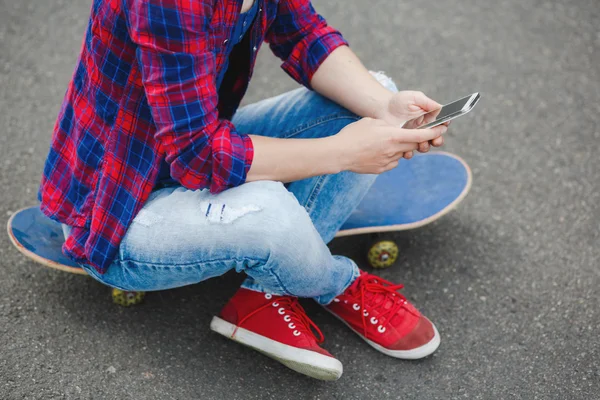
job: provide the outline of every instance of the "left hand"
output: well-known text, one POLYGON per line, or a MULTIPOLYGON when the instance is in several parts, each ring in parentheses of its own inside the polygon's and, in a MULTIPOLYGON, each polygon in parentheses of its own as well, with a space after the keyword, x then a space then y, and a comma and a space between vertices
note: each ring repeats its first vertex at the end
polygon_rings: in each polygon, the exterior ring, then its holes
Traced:
MULTIPOLYGON (((429 98, 423 93, 419 91, 401 91, 393 94, 389 101, 387 108, 382 113, 380 118, 392 125, 399 126, 403 125, 405 122, 418 117, 428 112, 441 108, 442 105, 429 98)), ((442 145, 444 141, 442 136, 429 142, 419 143, 418 151, 423 153, 429 151, 431 145, 438 147, 442 145)), ((412 152, 408 152, 404 154, 404 158, 408 159, 412 157, 412 152)))

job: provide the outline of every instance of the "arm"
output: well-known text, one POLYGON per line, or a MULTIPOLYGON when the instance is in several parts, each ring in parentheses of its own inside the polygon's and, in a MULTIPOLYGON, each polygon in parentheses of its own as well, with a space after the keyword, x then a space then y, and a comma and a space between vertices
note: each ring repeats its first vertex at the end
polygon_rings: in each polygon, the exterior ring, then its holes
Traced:
MULTIPOLYGON (((308 0, 281 0, 278 5, 278 15, 268 31, 267 39, 274 54, 283 60, 282 68, 295 80, 329 98, 360 116, 377 118, 391 122, 384 111, 391 102, 394 95, 373 77, 349 48, 340 33, 328 26, 325 20, 317 14, 308 0)), ((248 180, 275 179, 287 182, 318 175, 335 173, 346 169, 361 173, 379 173, 396 166, 400 157, 410 158, 413 150, 417 149, 417 140, 426 142, 431 139, 435 139, 434 143, 440 143, 445 127, 429 132, 413 132, 398 128, 399 124, 389 125, 377 120, 364 119, 343 129, 340 133, 329 138, 309 140, 276 139, 259 136, 251 136, 255 146, 255 159, 248 175, 248 180)))
MULTIPOLYGON (((311 81, 311 85, 316 91, 360 116, 380 119, 397 126, 401 126, 407 121, 417 117, 427 112, 442 107, 438 103, 430 99, 421 92, 411 91, 393 92, 384 87, 366 68, 350 48, 344 46, 336 49, 324 61, 314 75, 311 81)), ((436 147, 443 145, 443 136, 434 140, 420 143, 417 150, 421 152, 428 152, 430 144, 436 147)), ((408 152, 402 156, 408 159, 412 158, 413 152, 408 152)))
POLYGON ((248 176, 248 180, 276 180, 287 182, 325 174, 331 174, 347 170, 358 173, 375 174, 384 172, 397 166, 399 159, 406 153, 417 149, 417 143, 424 142, 438 138, 447 130, 446 126, 439 126, 431 129, 411 130, 393 126, 381 120, 369 118, 364 118, 347 126, 334 136, 318 139, 277 139, 259 136, 252 136, 255 146, 256 155, 248 176))
POLYGON ((360 116, 381 119, 393 125, 401 126, 407 121, 417 117, 429 111, 441 108, 440 104, 430 99, 421 92, 411 91, 394 92, 386 88, 368 71, 350 48, 344 46, 336 49, 321 65, 313 77, 311 84, 316 91, 360 116))
POLYGON ((266 179, 284 181, 298 180, 317 175, 339 172, 345 167, 337 155, 338 149, 331 140, 293 140, 269 138, 256 135, 245 135, 238 133, 230 121, 218 119, 218 95, 215 85, 215 58, 209 46, 209 24, 212 14, 212 1, 163 0, 159 3, 146 0, 131 0, 128 12, 129 32, 132 39, 138 46, 137 57, 142 75, 142 80, 153 120, 157 128, 155 137, 166 151, 172 177, 189 189, 210 188, 212 192, 218 192, 241 184, 247 181, 266 179))
POLYGON ((247 181, 266 180, 275 180, 285 182, 290 182, 320 175, 337 173, 344 169, 339 156, 335 141, 329 138, 315 139, 282 139, 256 135, 250 135, 254 144, 255 152, 255 157, 247 177, 247 181))
POLYGON ((365 67, 360 60, 348 46, 343 46, 338 48, 327 57, 313 76, 311 83, 312 88, 319 93, 358 115, 364 117, 384 119, 384 113, 394 93, 383 86, 365 67))
MULTIPOLYGON (((239 134, 230 121, 218 119, 218 96, 215 85, 215 58, 209 46, 208 30, 212 12, 212 1, 163 0, 157 5, 145 0, 129 0, 128 19, 130 37, 138 45, 137 58, 142 74, 142 81, 154 123, 157 128, 156 137, 167 153, 167 161, 171 167, 171 176, 188 189, 210 188, 211 192, 218 192, 241 184, 248 180, 264 179, 290 181, 349 169, 365 173, 379 173, 387 165, 392 165, 396 152, 414 147, 414 143, 405 143, 409 131, 378 125, 372 120, 360 121, 346 130, 346 140, 341 134, 331 138, 308 140, 277 139, 239 134), (373 131, 369 143, 363 141, 365 129, 373 131)), ((300 47, 313 49, 315 57, 306 63, 316 69, 329 53, 323 50, 338 47, 345 43, 329 27, 319 30, 327 39, 311 31, 298 36, 300 47), (309 44, 316 39, 320 44, 309 44), (312 38, 307 42, 303 42, 307 37, 312 38)), ((290 60, 289 68, 298 64, 290 60)))
POLYGON ((346 41, 339 32, 328 25, 324 18, 317 13, 309 0, 280 0, 276 18, 269 30, 266 37, 274 54, 283 60, 282 68, 296 81, 332 100, 360 116, 376 118, 380 117, 393 93, 384 87, 373 77, 349 48, 346 41))
MULTIPOLYGON (((356 55, 347 47, 347 43, 339 32, 330 27, 322 17, 316 13, 309 0, 280 0, 277 16, 266 37, 274 54, 284 61, 282 67, 296 81, 332 100, 360 116, 381 119, 393 125, 401 125, 406 121, 440 106, 420 92, 406 92, 395 93, 387 89, 376 80, 363 65, 356 55)), ((418 151, 427 151, 430 143, 422 143, 418 151)), ((431 143, 438 146, 444 142, 441 137, 431 143)), ((410 151, 405 157, 410 159, 410 151)))

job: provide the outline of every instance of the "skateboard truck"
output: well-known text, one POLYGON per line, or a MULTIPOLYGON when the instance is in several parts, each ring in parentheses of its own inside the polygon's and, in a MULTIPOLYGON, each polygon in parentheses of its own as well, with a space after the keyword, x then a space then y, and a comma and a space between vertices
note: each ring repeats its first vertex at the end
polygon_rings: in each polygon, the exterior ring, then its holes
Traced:
POLYGON ((399 248, 392 236, 380 234, 419 228, 437 220, 457 206, 466 196, 471 186, 472 180, 471 171, 466 162, 456 155, 444 152, 431 152, 416 156, 410 160, 401 160, 398 167, 378 176, 375 182, 359 205, 353 212, 335 237, 369 234, 378 236, 369 242, 365 252, 367 261, 372 268, 388 268, 398 260, 399 248))

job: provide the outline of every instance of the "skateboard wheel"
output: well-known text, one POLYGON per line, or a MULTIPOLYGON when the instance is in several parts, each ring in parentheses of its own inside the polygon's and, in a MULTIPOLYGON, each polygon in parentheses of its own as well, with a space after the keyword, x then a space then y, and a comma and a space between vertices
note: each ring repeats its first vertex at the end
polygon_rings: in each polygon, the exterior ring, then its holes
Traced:
POLYGON ((374 268, 387 268, 393 265, 397 259, 398 255, 398 248, 395 242, 388 240, 376 241, 369 249, 367 256, 368 261, 370 265, 374 268))
POLYGON ((112 290, 112 296, 113 302, 119 305, 126 307, 136 305, 142 302, 146 292, 127 291, 123 291, 114 287, 112 290))

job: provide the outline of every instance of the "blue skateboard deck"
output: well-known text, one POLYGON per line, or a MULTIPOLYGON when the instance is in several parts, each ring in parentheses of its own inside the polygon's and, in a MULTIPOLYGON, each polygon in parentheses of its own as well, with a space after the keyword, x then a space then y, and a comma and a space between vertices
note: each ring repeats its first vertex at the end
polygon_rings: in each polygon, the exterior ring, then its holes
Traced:
POLYGON ((67 272, 87 275, 87 273, 77 264, 65 256, 62 252, 62 246, 64 242, 64 237, 61 225, 57 222, 47 217, 40 211, 39 207, 35 206, 18 211, 13 214, 9 220, 7 225, 9 238, 15 247, 22 253, 29 258, 48 267, 58 269, 67 272))
MULTIPOLYGON (((9 220, 7 226, 9 238, 13 244, 22 254, 36 262, 51 268, 75 274, 88 275, 85 271, 62 253, 62 246, 65 242, 61 224, 45 216, 37 206, 20 210, 13 214, 9 220)), ((144 299, 144 292, 123 291, 112 287, 112 298, 114 303, 126 307, 138 304, 144 299)))
POLYGON ((412 160, 401 160, 398 167, 380 175, 376 180, 373 186, 359 205, 339 231, 337 237, 369 233, 397 231, 417 228, 433 222, 457 206, 466 195, 471 187, 472 177, 471 171, 465 161, 453 154, 442 152, 433 152, 415 156, 412 160))

